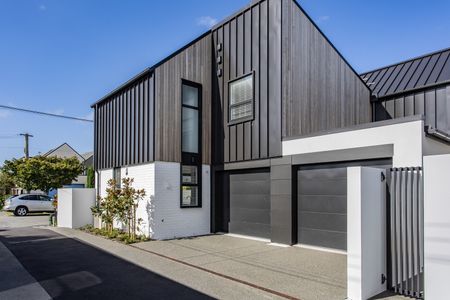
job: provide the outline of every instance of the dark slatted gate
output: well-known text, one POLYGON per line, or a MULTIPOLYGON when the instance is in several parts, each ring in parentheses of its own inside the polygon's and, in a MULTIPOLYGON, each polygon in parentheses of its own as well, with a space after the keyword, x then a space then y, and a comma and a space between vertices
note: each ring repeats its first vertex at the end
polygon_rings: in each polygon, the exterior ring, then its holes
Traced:
POLYGON ((400 294, 418 298, 423 298, 423 272, 424 268, 423 231, 423 196, 422 169, 419 167, 411 168, 392 168, 390 172, 388 206, 388 269, 388 284, 391 289, 400 294))

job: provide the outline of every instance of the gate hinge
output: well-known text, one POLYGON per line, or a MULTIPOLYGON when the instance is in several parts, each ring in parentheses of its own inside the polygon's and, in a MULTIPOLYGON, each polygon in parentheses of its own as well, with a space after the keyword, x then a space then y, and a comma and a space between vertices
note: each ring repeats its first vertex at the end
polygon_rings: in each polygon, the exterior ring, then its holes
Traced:
POLYGON ((383 182, 386 178, 383 172, 381 172, 381 181, 383 182))
POLYGON ((384 284, 386 281, 386 276, 383 274, 381 274, 381 284, 384 284))

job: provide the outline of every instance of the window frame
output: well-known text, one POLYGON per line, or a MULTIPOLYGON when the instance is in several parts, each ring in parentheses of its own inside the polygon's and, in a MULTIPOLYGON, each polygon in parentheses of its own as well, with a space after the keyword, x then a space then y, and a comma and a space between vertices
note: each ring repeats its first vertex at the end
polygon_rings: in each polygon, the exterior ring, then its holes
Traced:
POLYGON ((202 169, 201 165, 199 165, 195 163, 190 164, 188 163, 181 163, 180 166, 180 208, 201 208, 202 206, 202 178, 201 173, 202 169), (197 187, 197 204, 195 205, 184 205, 183 202, 183 188, 184 186, 195 187, 197 187), (197 183, 183 183, 183 166, 192 166, 196 167, 197 171, 197 183))
POLYGON ((181 97, 180 101, 181 103, 180 118, 181 116, 180 141, 181 158, 180 169, 180 208, 202 208, 202 159, 201 161, 202 153, 202 93, 203 89, 201 84, 184 79, 181 79, 180 92, 181 97), (183 109, 184 107, 192 109, 197 110, 198 114, 198 153, 184 152, 183 149, 183 109), (183 85, 185 85, 196 88, 198 91, 198 96, 197 107, 189 105, 183 103, 183 85), (183 205, 183 186, 197 186, 197 205, 183 205), (183 183, 183 175, 182 170, 183 166, 197 166, 197 184, 187 183, 183 183))
POLYGON ((114 179, 116 184, 116 188, 120 189, 121 187, 122 179, 121 168, 119 167, 114 167, 113 170, 113 179, 114 179), (117 174, 115 173, 119 173, 120 176, 119 179, 118 181, 116 177, 117 174))
POLYGON ((255 116, 255 73, 256 72, 252 71, 250 72, 245 74, 241 76, 228 81, 228 109, 228 126, 230 126, 254 120, 255 116), (252 82, 252 99, 236 104, 231 104, 231 85, 235 82, 250 76, 251 76, 252 82), (251 112, 251 116, 247 116, 232 120, 231 119, 231 112, 232 108, 244 105, 249 103, 253 104, 252 105, 251 112))

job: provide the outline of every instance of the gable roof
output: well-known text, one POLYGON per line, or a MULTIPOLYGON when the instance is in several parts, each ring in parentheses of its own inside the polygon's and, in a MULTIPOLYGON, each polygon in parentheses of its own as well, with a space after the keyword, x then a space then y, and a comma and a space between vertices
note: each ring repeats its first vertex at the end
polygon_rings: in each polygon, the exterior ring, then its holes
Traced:
POLYGON ((450 48, 445 49, 407 60, 402 62, 364 73, 360 75, 372 91, 372 94, 379 98, 407 92, 449 82, 450 84, 450 48))
MULTIPOLYGON (((64 153, 63 152, 59 154, 59 156, 64 157, 73 157, 73 156, 77 157, 80 161, 84 161, 86 159, 81 155, 67 143, 64 143, 59 146, 55 148, 50 150, 41 156, 46 156, 44 157, 50 156, 59 150, 63 150, 63 148, 70 151, 72 154, 72 155, 69 153, 68 152, 64 153)), ((56 156, 58 156, 57 153, 56 156)))

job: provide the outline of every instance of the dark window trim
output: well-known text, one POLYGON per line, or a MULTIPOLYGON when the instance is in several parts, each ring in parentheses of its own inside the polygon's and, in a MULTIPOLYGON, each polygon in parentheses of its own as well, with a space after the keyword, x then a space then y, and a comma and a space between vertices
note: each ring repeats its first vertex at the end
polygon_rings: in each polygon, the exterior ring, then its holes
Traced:
POLYGON ((203 89, 201 84, 184 79, 181 79, 181 83, 180 87, 181 91, 181 113, 181 131, 180 140, 181 150, 180 177, 180 208, 202 208, 202 139, 202 95, 203 89), (183 152, 182 148, 183 142, 182 126, 183 114, 183 107, 194 109, 198 111, 198 153, 183 152), (197 107, 191 105, 187 105, 183 103, 183 85, 191 86, 198 89, 198 103, 197 107), (197 205, 183 205, 183 194, 182 192, 183 186, 197 186, 197 205), (183 183, 183 176, 182 169, 183 165, 196 166, 197 168, 197 184, 187 183, 183 183))
POLYGON ((202 165, 197 163, 181 163, 180 166, 180 208, 201 208, 202 206, 202 165), (183 205, 183 186, 186 186, 197 187, 197 205, 183 205), (183 174, 182 170, 183 166, 195 166, 197 169, 197 182, 196 184, 190 183, 183 183, 183 174))
POLYGON ((121 188, 122 175, 121 172, 121 167, 114 167, 113 170, 113 179, 114 179, 116 184, 116 188, 121 188), (120 176, 118 181, 117 178, 117 172, 118 172, 120 176))
POLYGON ((253 70, 241 76, 228 81, 228 115, 228 126, 230 126, 245 122, 254 120, 255 116, 255 83, 254 85, 255 79, 255 71, 253 70), (231 84, 236 81, 237 81, 249 76, 253 77, 252 78, 252 99, 247 101, 241 102, 238 104, 231 104, 231 100, 230 102, 231 96, 231 84), (231 116, 231 108, 243 105, 248 103, 252 103, 252 112, 251 116, 243 117, 234 120, 230 120, 231 116))

